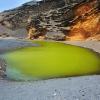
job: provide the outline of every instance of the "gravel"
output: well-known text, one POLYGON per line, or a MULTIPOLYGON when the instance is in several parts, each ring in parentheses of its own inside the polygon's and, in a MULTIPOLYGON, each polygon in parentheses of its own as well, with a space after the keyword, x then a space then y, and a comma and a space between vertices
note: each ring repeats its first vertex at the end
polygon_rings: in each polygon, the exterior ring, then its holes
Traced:
POLYGON ((54 79, 46 80, 30 82, 17 82, 4 80, 0 80, 0 100, 100 100, 100 76, 83 76, 81 77, 70 78, 54 79))
MULTIPOLYGON (((100 100, 100 75, 92 75, 88 76, 75 77, 63 78, 51 79, 47 80, 35 81, 22 82, 6 80, 0 80, 0 100, 100 100)), ((11 49, 14 47, 15 49, 18 45, 19 47, 25 45, 23 46, 33 45, 30 43, 28 43, 24 41, 20 41, 15 39, 0 39, 0 51, 5 50, 11 49)), ((64 43, 71 44, 85 47, 90 48, 100 53, 100 42, 96 41, 67 41, 64 43)), ((34 46, 37 46, 35 43, 34 46)))
POLYGON ((0 41, 0 53, 3 52, 10 50, 19 48, 23 47, 32 46, 40 46, 38 44, 34 44, 27 40, 22 40, 14 38, 10 38, 12 37, 8 38, 1 38, 0 41))

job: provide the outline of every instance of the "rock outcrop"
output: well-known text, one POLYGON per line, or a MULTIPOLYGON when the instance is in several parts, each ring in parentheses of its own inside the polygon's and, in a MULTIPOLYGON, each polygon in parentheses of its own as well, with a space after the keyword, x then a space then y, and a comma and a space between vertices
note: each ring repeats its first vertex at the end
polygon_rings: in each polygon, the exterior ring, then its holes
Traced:
POLYGON ((0 13, 0 23, 5 26, 11 29, 15 30, 21 28, 25 28, 30 25, 34 24, 34 21, 37 29, 38 30, 36 34, 35 35, 37 39, 44 31, 42 30, 46 28, 47 32, 41 35, 44 35, 45 39, 62 40, 67 40, 65 39, 72 40, 81 40, 86 39, 90 37, 99 37, 100 31, 100 1, 98 0, 42 0, 44 1, 37 2, 33 2, 33 1, 26 3, 21 6, 17 8, 0 13), (96 36, 97 35, 99 36, 96 36))
POLYGON ((13 29, 25 27, 27 25, 27 21, 30 16, 34 18, 35 17, 41 12, 45 12, 50 10, 52 9, 56 9, 56 8, 64 6, 64 1, 62 0, 46 0, 44 4, 44 1, 37 2, 39 3, 33 1, 26 3, 21 6, 17 8, 5 11, 1 13, 0 14, 0 22, 2 25, 6 25, 5 26, 13 29))
POLYGON ((71 40, 83 40, 89 38, 93 39, 97 39, 100 40, 100 39, 96 38, 99 36, 100 36, 100 8, 99 10, 100 5, 99 5, 100 3, 96 0, 91 0, 91 2, 83 3, 82 5, 78 5, 75 11, 76 19, 75 21, 74 19, 74 24, 71 29, 69 33, 70 39, 71 40))
POLYGON ((4 60, 0 58, 0 79, 1 79, 7 76, 5 74, 6 69, 6 65, 5 60, 4 60))

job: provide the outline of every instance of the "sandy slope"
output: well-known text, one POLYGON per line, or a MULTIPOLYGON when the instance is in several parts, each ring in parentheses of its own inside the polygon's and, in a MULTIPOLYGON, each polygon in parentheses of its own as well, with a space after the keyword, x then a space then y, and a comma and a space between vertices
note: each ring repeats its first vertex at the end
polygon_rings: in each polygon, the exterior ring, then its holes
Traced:
MULTIPOLYGON (((17 82, 4 80, 0 80, 0 100, 100 100, 100 75, 97 76, 95 75, 91 76, 86 76, 71 78, 63 78, 46 80, 31 82, 17 82)), ((7 48, 7 50, 14 47, 15 49, 18 46, 23 46, 21 45, 25 44, 25 46, 29 45, 32 43, 28 43, 28 44, 25 42, 13 39, 0 39, 0 52, 2 49, 6 51, 7 48)), ((81 41, 83 42, 78 41, 74 42, 70 41, 65 42, 65 43, 77 45, 85 47, 90 48, 98 52, 100 52, 100 42, 96 41, 81 41)))
POLYGON ((81 46, 87 48, 89 48, 95 51, 100 53, 100 41, 93 40, 95 41, 91 40, 93 41, 87 40, 85 41, 67 41, 63 43, 65 43, 74 45, 81 46))

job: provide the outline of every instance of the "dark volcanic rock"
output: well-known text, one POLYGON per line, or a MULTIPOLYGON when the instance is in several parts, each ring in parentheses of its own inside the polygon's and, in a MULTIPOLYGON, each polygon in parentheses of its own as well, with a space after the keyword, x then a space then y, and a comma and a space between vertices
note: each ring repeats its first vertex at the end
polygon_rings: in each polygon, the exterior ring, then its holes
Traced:
POLYGON ((54 40, 58 41, 62 41, 65 40, 65 35, 61 32, 47 32, 46 37, 46 39, 54 40))
POLYGON ((19 7, 14 9, 5 11, 1 13, 0 14, 0 22, 2 25, 6 25, 5 26, 13 29, 18 28, 25 27, 27 25, 27 21, 30 16, 35 17, 33 16, 37 16, 40 12, 44 12, 49 11, 49 10, 58 8, 64 6, 64 1, 62 0, 46 0, 45 3, 42 1, 38 3, 38 6, 37 3, 31 3, 34 1, 26 3, 19 7))
POLYGON ((0 58, 0 79, 6 77, 5 73, 6 69, 6 64, 5 60, 4 60, 0 58))
POLYGON ((57 16, 62 18, 60 19, 61 21, 67 18, 66 17, 65 15, 61 17, 61 16, 64 12, 68 11, 68 14, 67 19, 70 18, 71 14, 72 16, 72 12, 68 10, 70 10, 74 5, 81 3, 79 2, 87 1, 85 0, 46 0, 42 1, 38 2, 38 3, 33 1, 26 3, 21 6, 17 8, 5 11, 1 13, 0 14, 0 23, 5 26, 13 29, 25 27, 27 25, 27 21, 30 16, 34 18, 35 17, 39 15, 41 13, 47 12, 51 10, 58 10, 56 11, 60 13, 54 13, 56 14, 52 15, 53 18, 57 16))
MULTIPOLYGON (((44 1, 37 2, 33 2, 33 1, 26 3, 21 6, 17 8, 0 13, 0 23, 5 26, 7 27, 16 30, 14 29, 24 28, 24 29, 28 26, 34 24, 34 22, 36 22, 35 25, 38 31, 43 28, 44 29, 45 27, 47 31, 46 38, 58 40, 61 40, 59 39, 55 39, 61 36, 62 39, 62 35, 60 34, 67 35, 68 35, 70 30, 72 29, 73 25, 75 25, 78 20, 83 21, 84 18, 87 17, 88 13, 90 14, 93 13, 92 10, 97 10, 100 14, 100 0, 42 0, 44 1), (87 7, 83 8, 79 10, 80 7, 84 5, 87 5, 87 7), (89 7, 92 8, 90 12, 88 12, 89 8, 88 10, 89 7), (91 2, 94 2, 92 5, 91 2), (50 37, 54 36, 53 37, 53 38, 50 37), (71 28, 68 28, 69 27, 71 28), (64 31, 64 34, 63 33, 64 31)), ((40 35, 41 31, 38 33, 36 34, 40 35)))

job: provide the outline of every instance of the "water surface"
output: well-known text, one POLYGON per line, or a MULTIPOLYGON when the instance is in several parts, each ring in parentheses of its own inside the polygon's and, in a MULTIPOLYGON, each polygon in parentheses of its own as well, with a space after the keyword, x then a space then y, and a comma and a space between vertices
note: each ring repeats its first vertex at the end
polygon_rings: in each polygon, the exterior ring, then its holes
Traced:
POLYGON ((9 79, 18 80, 33 80, 44 79, 60 77, 64 77, 82 75, 95 74, 99 74, 100 72, 100 58, 99 54, 96 53, 91 50, 83 48, 76 46, 68 45, 63 43, 51 42, 37 41, 32 42, 41 45, 37 47, 27 47, 15 50, 7 53, 3 55, 7 63, 7 67, 6 72, 7 76, 9 79))

